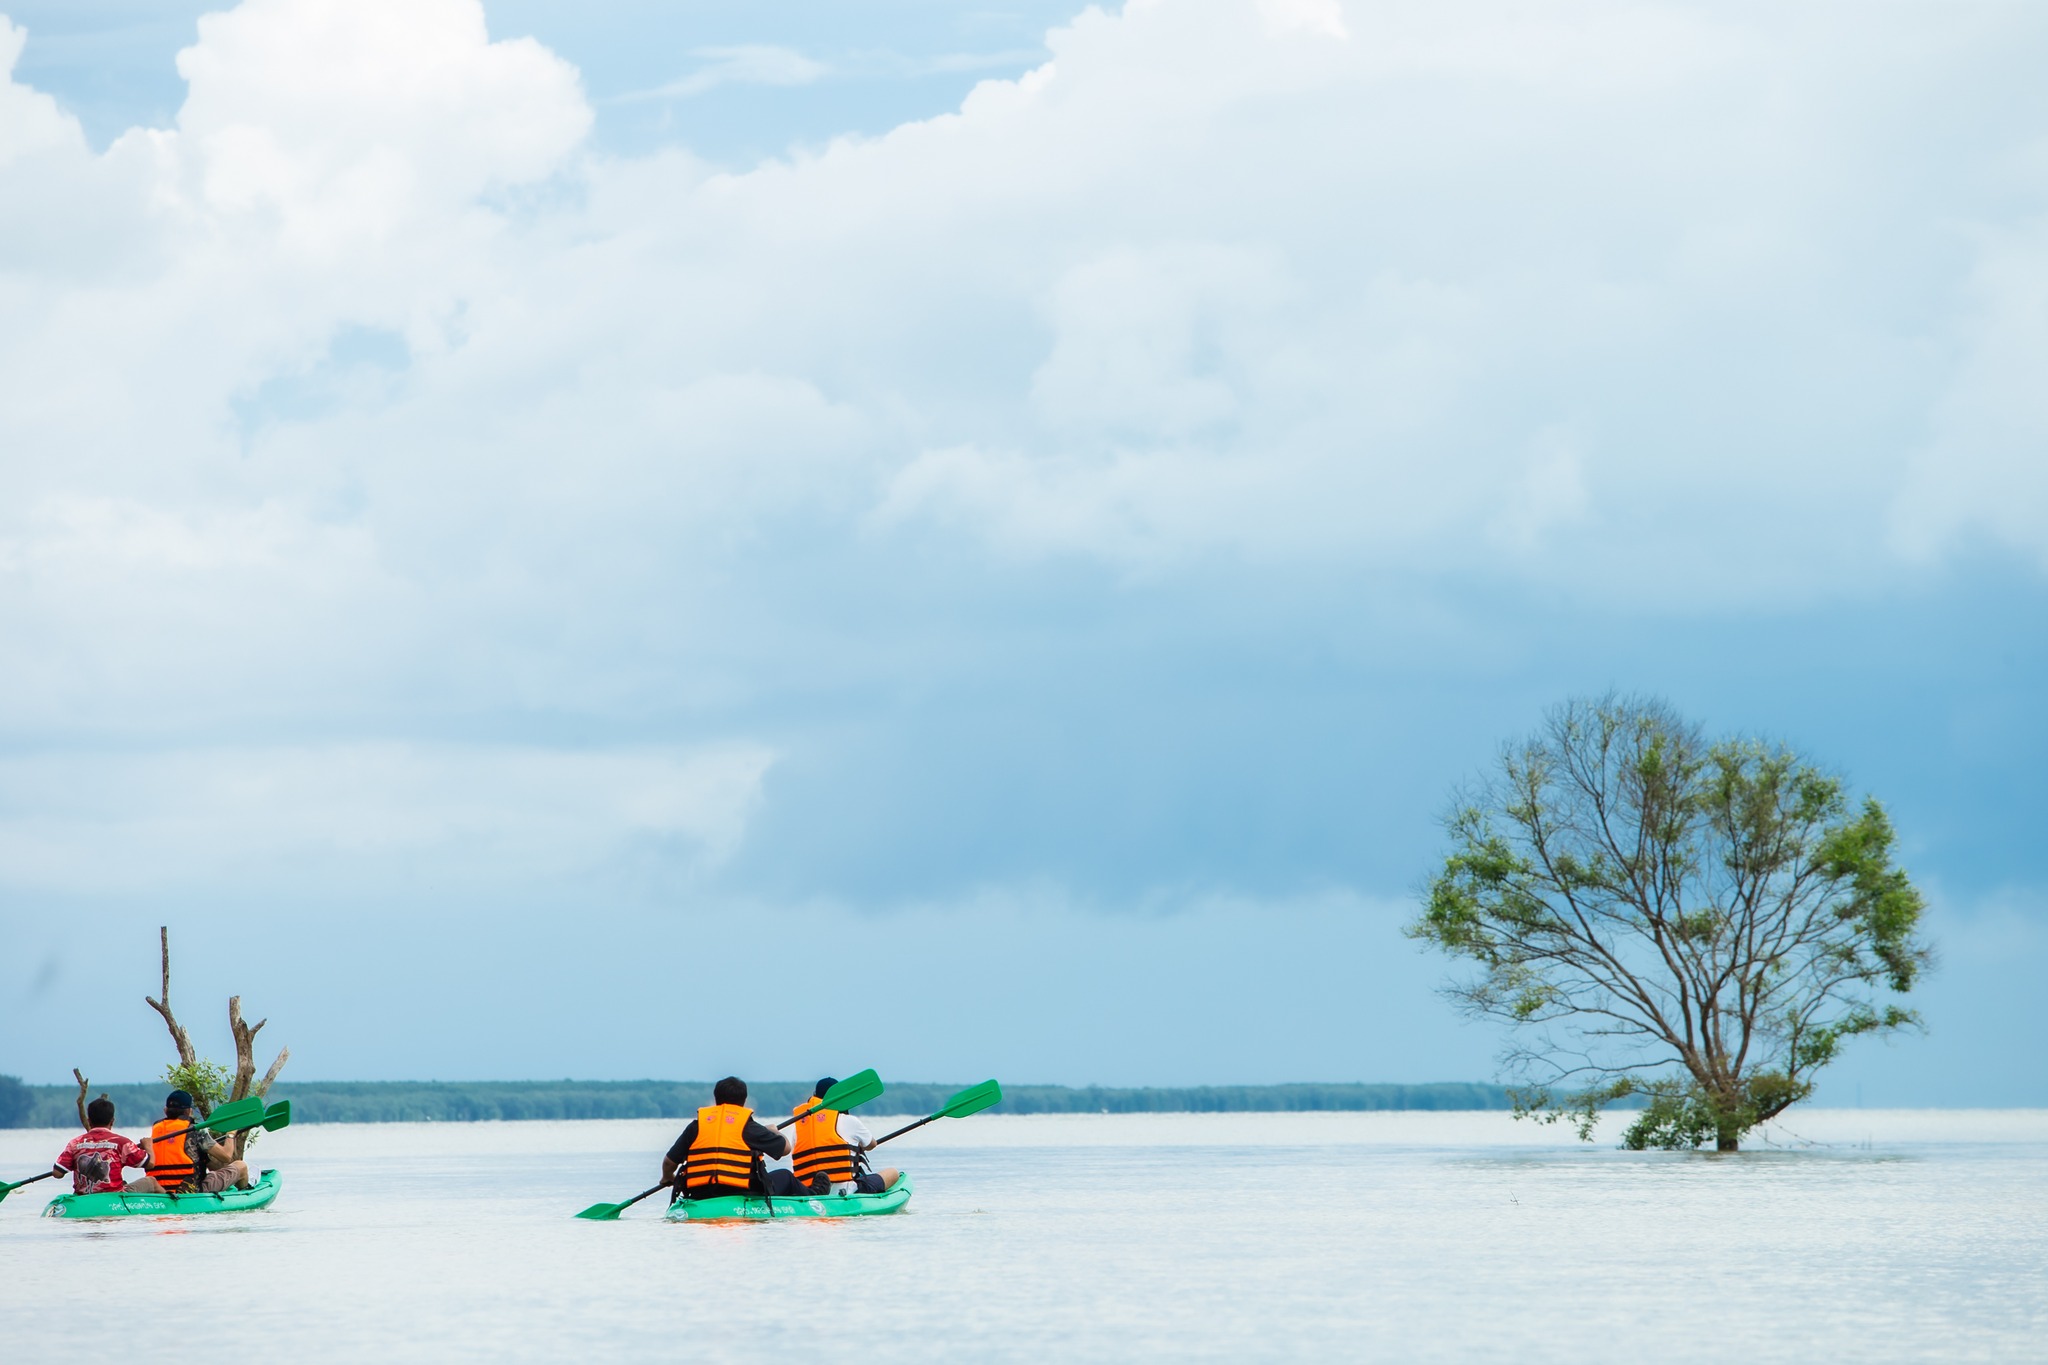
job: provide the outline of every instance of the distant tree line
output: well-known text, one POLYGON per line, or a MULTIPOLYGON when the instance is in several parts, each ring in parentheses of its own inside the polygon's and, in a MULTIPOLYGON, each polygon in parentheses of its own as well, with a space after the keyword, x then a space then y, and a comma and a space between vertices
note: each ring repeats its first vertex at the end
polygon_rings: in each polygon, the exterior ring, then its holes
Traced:
MULTIPOLYGON (((270 1098, 291 1100, 297 1123, 681 1118, 709 1102, 710 1082, 635 1081, 591 1082, 565 1080, 510 1082, 305 1082, 277 1085, 270 1098)), ((1412 1085, 1318 1083, 1177 1088, 1006 1086, 1000 1112, 1016 1114, 1095 1113, 1378 1111, 1383 1110, 1499 1110, 1511 1107, 1507 1090, 1492 1084, 1444 1082, 1412 1085)), ((0 1127, 76 1127, 73 1089, 62 1086, 26 1086, 11 1077, 0 1077, 0 1127)), ((930 1113, 960 1086, 947 1084, 891 1083, 884 1096, 861 1112, 879 1115, 930 1113)), ((162 1084, 100 1086, 117 1104, 122 1125, 138 1126, 157 1114, 165 1094, 162 1084)), ((813 1082, 752 1082, 751 1105, 762 1113, 785 1113, 811 1092, 813 1082)))

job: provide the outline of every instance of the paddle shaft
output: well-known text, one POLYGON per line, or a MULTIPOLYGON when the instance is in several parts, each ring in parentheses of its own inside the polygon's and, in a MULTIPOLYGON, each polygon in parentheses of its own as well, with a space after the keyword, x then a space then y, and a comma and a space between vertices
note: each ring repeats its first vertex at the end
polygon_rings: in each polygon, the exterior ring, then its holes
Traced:
POLYGON ((0 1184, 0 1197, 4 1197, 5 1193, 37 1181, 54 1178, 61 1173, 54 1169, 45 1173, 17 1182, 0 1184))
POLYGON ((626 1208, 647 1198, 657 1192, 669 1188, 674 1181, 664 1181, 617 1205, 618 1210, 622 1211, 626 1208))
POLYGON ((994 1079, 962 1091, 949 1098, 939 1111, 896 1130, 868 1145, 868 1150, 940 1118, 969 1116, 1001 1101, 1000 1089, 994 1079))
POLYGON ((928 1116, 894 1131, 875 1141, 865 1150, 871 1150, 875 1147, 924 1125, 946 1116, 943 1112, 928 1116))

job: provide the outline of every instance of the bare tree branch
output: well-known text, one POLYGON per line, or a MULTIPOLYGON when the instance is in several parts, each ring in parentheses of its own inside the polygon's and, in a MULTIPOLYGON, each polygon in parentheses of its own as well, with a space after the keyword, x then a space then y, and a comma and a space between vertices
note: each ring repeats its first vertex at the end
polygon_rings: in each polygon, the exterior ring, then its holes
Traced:
MULTIPOLYGON (((145 1002, 163 1018, 177 1050, 181 1065, 189 1068, 197 1064, 198 1058, 186 1030, 179 1024, 172 1011, 169 999, 170 970, 167 926, 160 926, 161 974, 161 998, 145 997, 145 1002)), ((211 1110, 201 1098, 201 1114, 211 1110)))
POLYGON ((254 1090, 258 1096, 267 1098, 267 1094, 290 1056, 289 1047, 281 1049, 254 1090))

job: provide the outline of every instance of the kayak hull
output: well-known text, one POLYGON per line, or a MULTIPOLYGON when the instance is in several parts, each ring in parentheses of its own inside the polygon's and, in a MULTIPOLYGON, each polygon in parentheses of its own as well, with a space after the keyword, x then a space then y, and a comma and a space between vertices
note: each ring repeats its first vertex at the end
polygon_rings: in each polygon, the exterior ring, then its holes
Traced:
POLYGON ((144 1216, 176 1216, 238 1212, 264 1208, 275 1200, 281 1183, 276 1169, 263 1170, 250 1189, 229 1189, 215 1193, 187 1193, 171 1194, 119 1192, 62 1195, 50 1201, 43 1216, 75 1219, 144 1216))
POLYGON ((906 1172, 894 1187, 879 1194, 776 1196, 772 1201, 756 1196, 685 1200, 673 1202, 665 1216, 672 1221, 703 1221, 764 1220, 787 1218, 838 1218, 892 1214, 901 1210, 911 1199, 912 1183, 906 1172))

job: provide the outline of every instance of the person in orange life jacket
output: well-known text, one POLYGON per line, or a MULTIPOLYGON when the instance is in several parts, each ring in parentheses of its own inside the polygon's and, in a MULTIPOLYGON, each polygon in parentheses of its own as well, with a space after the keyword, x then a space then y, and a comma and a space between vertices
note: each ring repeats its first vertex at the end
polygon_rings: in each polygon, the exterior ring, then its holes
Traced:
POLYGON ((708 1198, 756 1193, 768 1188, 755 1173, 761 1158, 779 1158, 791 1150, 790 1138, 756 1121, 746 1105, 747 1087, 738 1077, 726 1077, 715 1084, 712 1105, 699 1110, 697 1118, 688 1124, 662 1161, 662 1180, 674 1188, 676 1198, 708 1198))
POLYGON ((143 1193, 212 1193, 233 1187, 250 1188, 247 1163, 233 1157, 231 1145, 196 1125, 199 1120, 191 1094, 179 1088, 166 1097, 164 1118, 151 1127, 148 1175, 125 1186, 128 1191, 143 1193))
POLYGON ((117 1109, 109 1097, 102 1095, 89 1103, 85 1110, 90 1129, 66 1144, 53 1167, 53 1174, 71 1174, 75 1193, 115 1192, 123 1189, 121 1172, 124 1167, 144 1167, 148 1154, 139 1144, 111 1130, 117 1109))
POLYGON ((796 1106, 795 1141, 792 1162, 794 1192, 820 1194, 881 1193, 897 1184, 901 1172, 894 1168, 871 1171, 857 1170, 859 1155, 876 1144, 871 1131, 863 1121, 852 1114, 823 1108, 822 1099, 837 1082, 833 1077, 819 1079, 812 1098, 796 1106))

